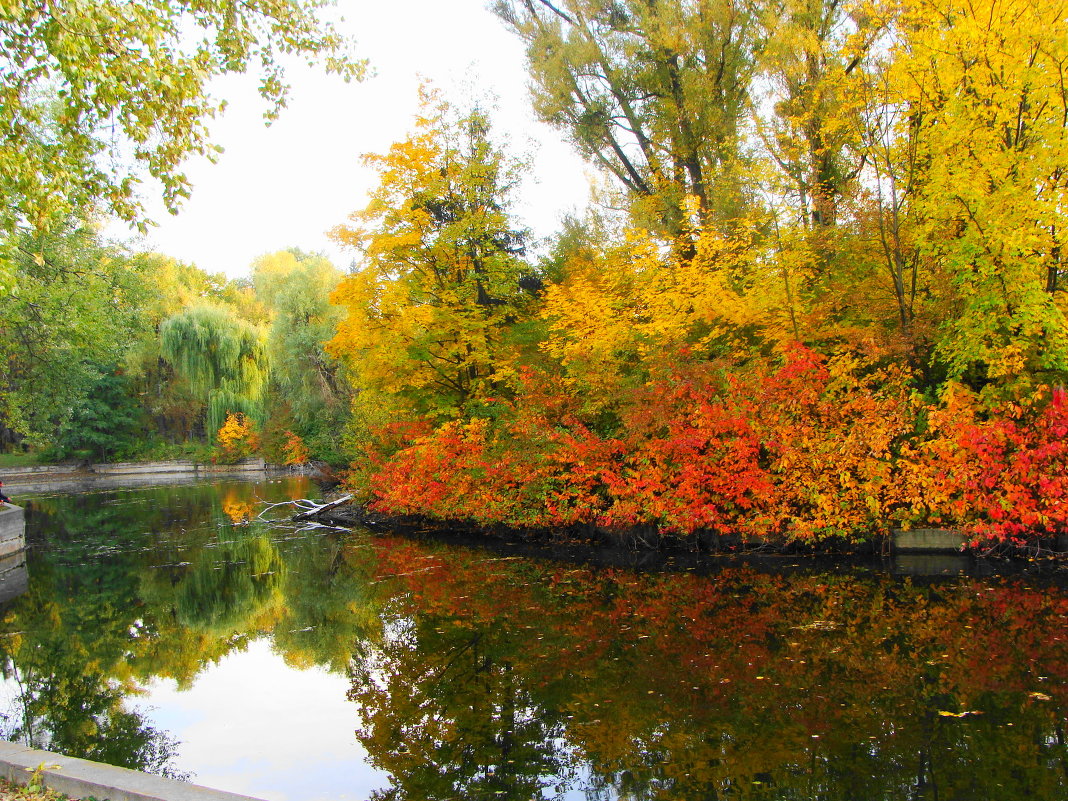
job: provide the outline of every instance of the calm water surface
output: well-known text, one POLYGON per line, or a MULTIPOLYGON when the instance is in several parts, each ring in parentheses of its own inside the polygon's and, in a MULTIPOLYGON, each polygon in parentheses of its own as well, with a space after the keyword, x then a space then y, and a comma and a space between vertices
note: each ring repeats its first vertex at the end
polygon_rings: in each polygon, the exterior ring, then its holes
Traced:
POLYGON ((315 493, 302 479, 266 483, 234 482, 39 496, 28 502, 29 590, 0 609, 2 734, 43 748, 175 776, 276 801, 326 800, 535 799, 1067 799, 1068 769, 1065 728, 1068 688, 1068 591, 1038 577, 912 579, 862 569, 761 571, 749 566, 650 573, 529 558, 505 547, 492 551, 255 520, 264 503, 315 493))

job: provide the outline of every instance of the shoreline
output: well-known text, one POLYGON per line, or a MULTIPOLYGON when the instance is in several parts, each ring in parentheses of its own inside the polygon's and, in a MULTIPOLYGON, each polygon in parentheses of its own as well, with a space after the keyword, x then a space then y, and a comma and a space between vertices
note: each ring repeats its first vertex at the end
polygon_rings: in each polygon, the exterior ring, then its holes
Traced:
POLYGON ((836 537, 806 543, 779 536, 745 540, 739 536, 702 532, 686 537, 646 529, 614 530, 590 525, 556 529, 526 529, 503 525, 485 526, 463 521, 440 520, 418 516, 393 515, 368 509, 366 505, 349 504, 302 517, 326 524, 346 528, 365 528, 377 533, 405 536, 488 542, 494 541, 543 547, 573 547, 612 550, 635 553, 689 553, 716 556, 771 555, 777 556, 873 558, 899 556, 916 558, 952 556, 967 558, 1029 559, 1044 558, 1057 562, 1068 562, 1068 551, 1056 548, 977 549, 969 546, 966 535, 960 530, 931 528, 893 529, 859 542, 836 537))
POLYGON ((176 460, 133 462, 95 463, 60 463, 8 468, 0 470, 0 474, 5 484, 17 484, 43 480, 72 479, 118 476, 166 475, 188 475, 192 476, 233 473, 289 471, 291 467, 270 464, 261 458, 242 459, 232 464, 221 464, 198 462, 191 460, 176 460))

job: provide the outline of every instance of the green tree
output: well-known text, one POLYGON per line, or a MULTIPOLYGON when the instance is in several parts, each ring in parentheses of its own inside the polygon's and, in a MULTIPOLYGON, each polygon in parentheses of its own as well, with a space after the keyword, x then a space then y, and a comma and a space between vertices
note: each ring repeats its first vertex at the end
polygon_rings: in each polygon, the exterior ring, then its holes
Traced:
POLYGON ((334 334, 344 315, 342 309, 330 303, 330 295, 342 278, 342 273, 323 256, 303 253, 299 250, 288 250, 260 257, 253 265, 253 284, 257 299, 265 305, 271 317, 266 346, 271 366, 271 420, 289 426, 312 445, 314 452, 321 457, 339 453, 339 432, 348 409, 350 393, 338 360, 326 352, 325 344, 334 334))
POLYGON ((137 336, 142 323, 139 309, 149 290, 144 265, 119 248, 103 244, 88 226, 73 220, 52 232, 26 232, 7 239, 20 292, 0 297, 0 411, 10 445, 13 439, 25 438, 35 446, 51 445, 62 430, 68 431, 74 408, 79 407, 102 376, 100 366, 121 364, 126 343, 137 336))
POLYGON ((184 264, 161 254, 147 253, 133 257, 147 275, 151 275, 154 289, 139 303, 140 323, 126 350, 124 367, 148 420, 151 434, 174 443, 191 439, 202 421, 207 401, 206 396, 197 390, 163 357, 160 329, 165 320, 198 303, 213 303, 226 306, 236 306, 241 303, 243 290, 223 274, 209 274, 192 265, 184 264))
POLYGON ((526 43, 535 108, 541 117, 566 132, 580 151, 611 174, 637 202, 637 220, 678 233, 683 217, 682 199, 689 194, 698 197, 701 209, 713 219, 732 219, 747 205, 739 179, 743 125, 754 62, 753 51, 758 31, 754 15, 745 4, 718 2, 649 2, 645 0, 565 0, 556 4, 543 0, 497 0, 496 13, 526 43))
POLYGON ((56 453, 60 458, 72 454, 84 454, 94 461, 103 461, 135 451, 139 436, 145 433, 144 413, 133 397, 131 382, 121 371, 114 368, 101 370, 99 377, 78 404, 73 407, 70 419, 60 431, 56 445, 56 453))
POLYGON ((137 189, 146 176, 159 184, 166 207, 172 211, 191 188, 180 166, 191 155, 213 156, 217 151, 208 138, 208 123, 226 104, 210 95, 209 82, 216 76, 258 68, 261 74, 260 92, 268 103, 267 119, 274 118, 286 101, 283 57, 299 56, 324 62, 327 69, 348 78, 362 76, 363 64, 350 58, 348 41, 320 18, 328 0, 145 0, 141 2, 52 0, 42 3, 6 2, 0 5, 0 123, 0 190, 5 198, 0 229, 8 232, 21 225, 46 228, 75 210, 89 209, 100 203, 123 220, 143 223, 143 210, 137 189))
POLYGON ((220 428, 228 412, 240 413, 255 419, 262 419, 264 393, 269 372, 263 330, 242 319, 230 308, 202 303, 191 307, 167 319, 160 327, 162 354, 189 383, 194 392, 200 393, 207 403, 207 428, 212 433, 220 428))

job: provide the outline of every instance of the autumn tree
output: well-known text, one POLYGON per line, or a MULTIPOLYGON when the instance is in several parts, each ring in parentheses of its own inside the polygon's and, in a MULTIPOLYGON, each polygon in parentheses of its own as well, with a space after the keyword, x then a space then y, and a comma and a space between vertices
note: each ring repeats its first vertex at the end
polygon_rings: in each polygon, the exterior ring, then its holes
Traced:
POLYGON ((753 51, 758 30, 754 13, 744 4, 725 2, 647 2, 643 0, 566 0, 562 2, 499 0, 494 10, 526 45, 536 112, 565 133, 583 153, 615 178, 635 202, 638 220, 676 232, 682 216, 681 203, 686 194, 697 197, 702 211, 715 219, 733 219, 747 204, 742 183, 743 125, 754 67, 753 51))
POLYGON ((149 0, 132 4, 118 0, 85 3, 53 0, 39 3, 5 3, 0 9, 0 155, 0 186, 6 202, 0 216, 0 230, 9 231, 18 226, 48 227, 71 212, 101 205, 125 221, 144 223, 138 187, 146 178, 158 183, 167 209, 174 210, 191 188, 181 166, 190 155, 213 157, 217 151, 207 135, 209 122, 226 104, 209 93, 209 82, 217 76, 259 68, 261 75, 260 92, 267 102, 267 119, 275 117, 286 101, 283 63, 290 55, 323 62, 327 70, 348 78, 361 76, 363 65, 349 57, 349 42, 320 17, 329 0, 253 0, 239 3, 232 0, 149 0))
POLYGON ((915 166, 922 172, 911 199, 922 234, 915 245, 943 282, 946 300, 936 352, 952 376, 1002 383, 1023 375, 1063 376, 1068 366, 1068 328, 1064 314, 1063 253, 1068 176, 1068 90, 1064 79, 1068 56, 1068 20, 1058 2, 984 2, 973 4, 944 0, 914 0, 903 5, 892 73, 894 100, 909 111, 899 120, 915 150, 915 166))
POLYGON ((327 350, 346 361, 363 401, 385 397, 417 414, 452 417, 493 390, 509 374, 507 328, 525 313, 529 289, 537 288, 522 257, 527 236, 512 220, 508 211, 521 169, 492 142, 487 115, 479 109, 462 115, 427 94, 414 133, 382 155, 367 156, 367 162, 379 172, 379 184, 368 207, 352 215, 352 224, 334 229, 334 239, 363 253, 357 269, 342 281, 332 298, 348 312, 327 350))
POLYGON ((271 365, 270 418, 280 437, 289 425, 310 442, 314 449, 324 455, 336 454, 339 449, 338 438, 348 406, 350 391, 338 360, 326 352, 325 344, 334 334, 344 314, 342 309, 330 303, 329 297, 342 278, 342 273, 324 257, 293 249, 262 256, 254 262, 252 281, 257 299, 265 305, 271 317, 266 343, 271 365))

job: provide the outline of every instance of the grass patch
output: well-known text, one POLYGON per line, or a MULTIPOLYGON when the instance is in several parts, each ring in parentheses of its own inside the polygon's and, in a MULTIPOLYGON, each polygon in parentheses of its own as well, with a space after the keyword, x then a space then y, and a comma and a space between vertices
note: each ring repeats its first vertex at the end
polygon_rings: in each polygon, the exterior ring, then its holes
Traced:
POLYGON ((48 463, 40 455, 39 453, 0 453, 0 470, 9 468, 34 466, 48 463))

